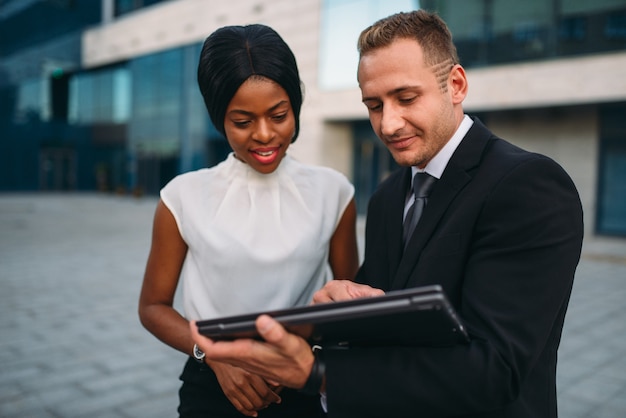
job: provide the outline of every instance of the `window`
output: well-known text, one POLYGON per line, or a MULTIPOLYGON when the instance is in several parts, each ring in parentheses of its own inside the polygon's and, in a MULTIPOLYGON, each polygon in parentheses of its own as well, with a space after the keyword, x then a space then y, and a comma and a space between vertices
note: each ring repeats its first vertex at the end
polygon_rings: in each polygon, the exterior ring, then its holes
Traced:
POLYGON ((130 65, 133 80, 132 93, 132 101, 133 117, 130 124, 130 141, 133 148, 144 153, 160 155, 173 155, 179 152, 180 146, 180 114, 183 68, 181 49, 174 49, 142 57, 132 61, 130 65))
POLYGON ((361 31, 377 20, 396 12, 414 10, 419 8, 419 1, 415 0, 324 0, 322 4, 320 52, 320 88, 327 90, 352 88, 357 86, 356 75, 358 60, 358 55, 356 47, 358 37, 361 31))
POLYGON ((130 118, 130 75, 126 67, 117 67, 76 74, 69 81, 69 101, 68 120, 70 124, 117 123, 127 123, 130 118))
POLYGON ((598 200, 597 207, 597 220, 596 231, 602 234, 626 236, 626 185, 626 128, 623 123, 623 116, 626 112, 626 104, 607 105, 601 108, 600 115, 601 126, 600 139, 601 144, 598 200))
POLYGON ((48 79, 37 78, 24 81, 18 85, 14 118, 15 123, 20 124, 25 124, 33 122, 46 121, 50 120, 50 106, 49 83, 48 79))

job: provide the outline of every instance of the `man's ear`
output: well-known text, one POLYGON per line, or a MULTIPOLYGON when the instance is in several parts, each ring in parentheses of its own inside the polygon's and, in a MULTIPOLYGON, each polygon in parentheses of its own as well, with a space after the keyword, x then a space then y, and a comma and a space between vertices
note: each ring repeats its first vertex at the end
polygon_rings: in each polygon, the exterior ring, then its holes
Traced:
POLYGON ((468 83, 466 75, 464 68, 461 65, 457 64, 451 69, 448 80, 451 97, 453 104, 459 104, 463 101, 467 94, 468 88, 468 83))

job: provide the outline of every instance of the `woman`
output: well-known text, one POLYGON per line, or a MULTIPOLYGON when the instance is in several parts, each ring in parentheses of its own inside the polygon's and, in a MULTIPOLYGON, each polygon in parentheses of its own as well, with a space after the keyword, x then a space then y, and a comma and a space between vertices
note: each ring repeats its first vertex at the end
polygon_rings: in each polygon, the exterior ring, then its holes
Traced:
POLYGON ((288 146, 298 137, 302 92, 297 65, 292 51, 275 31, 264 25, 222 27, 207 38, 202 49, 198 71, 198 83, 213 124, 226 138, 233 151, 226 160, 214 167, 179 175, 164 187, 155 213, 152 242, 139 303, 139 313, 142 324, 161 341, 190 355, 181 377, 179 413, 181 417, 224 417, 228 416, 297 417, 318 416, 319 399, 291 390, 273 386, 259 377, 229 365, 206 361, 191 339, 188 321, 308 304, 314 292, 331 279, 353 279, 359 265, 355 230, 356 212, 353 187, 343 175, 328 168, 305 165, 287 155, 288 146), (172 307, 179 277, 182 281, 184 317, 172 307))

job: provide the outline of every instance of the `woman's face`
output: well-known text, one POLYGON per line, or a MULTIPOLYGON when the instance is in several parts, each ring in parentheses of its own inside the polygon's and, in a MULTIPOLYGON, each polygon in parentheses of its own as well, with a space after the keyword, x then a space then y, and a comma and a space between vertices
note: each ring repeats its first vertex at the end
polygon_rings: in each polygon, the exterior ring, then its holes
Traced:
POLYGON ((224 126, 227 139, 237 158, 246 163, 259 172, 265 174, 273 172, 278 166, 285 155, 295 133, 295 118, 289 98, 285 90, 275 82, 266 78, 248 78, 239 88, 231 100, 226 110, 224 126))

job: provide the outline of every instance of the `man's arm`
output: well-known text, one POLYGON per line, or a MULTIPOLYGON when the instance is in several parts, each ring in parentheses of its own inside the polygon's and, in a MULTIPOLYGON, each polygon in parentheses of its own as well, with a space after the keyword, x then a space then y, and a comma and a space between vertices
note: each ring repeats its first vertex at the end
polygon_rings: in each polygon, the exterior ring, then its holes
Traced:
MULTIPOLYGON (((446 230, 446 234, 458 232, 460 242, 468 241, 458 252, 438 257, 429 249, 429 260, 424 254, 415 270, 415 275, 432 277, 460 294, 455 306, 473 338, 470 344, 444 348, 402 347, 355 348, 348 350, 326 350, 328 408, 342 416, 357 416, 361 413, 399 415, 418 410, 424 414, 448 416, 502 409, 533 389, 547 400, 552 392, 550 381, 554 377, 555 355, 582 241, 582 212, 578 195, 570 179, 560 167, 546 158, 533 157, 499 178, 473 209, 463 200, 452 211, 464 216, 476 209, 476 217, 463 220, 467 229, 446 230), (456 270, 447 266, 462 263, 459 277, 439 276, 439 272, 456 270), (542 384, 531 388, 539 380, 542 384)), ((478 194, 481 190, 468 189, 467 193, 478 194)))
MULTIPOLYGON (((195 320, 190 323, 192 338, 206 355, 207 359, 237 366, 263 377, 274 384, 299 389, 303 387, 311 372, 314 358, 311 347, 307 341, 297 335, 289 333, 276 321, 267 315, 261 315, 256 321, 257 330, 265 342, 248 339, 241 339, 230 342, 215 342, 199 334, 195 320)), ((314 299, 315 303, 322 303, 383 295, 384 291, 347 280, 333 280, 315 294, 314 299)))

